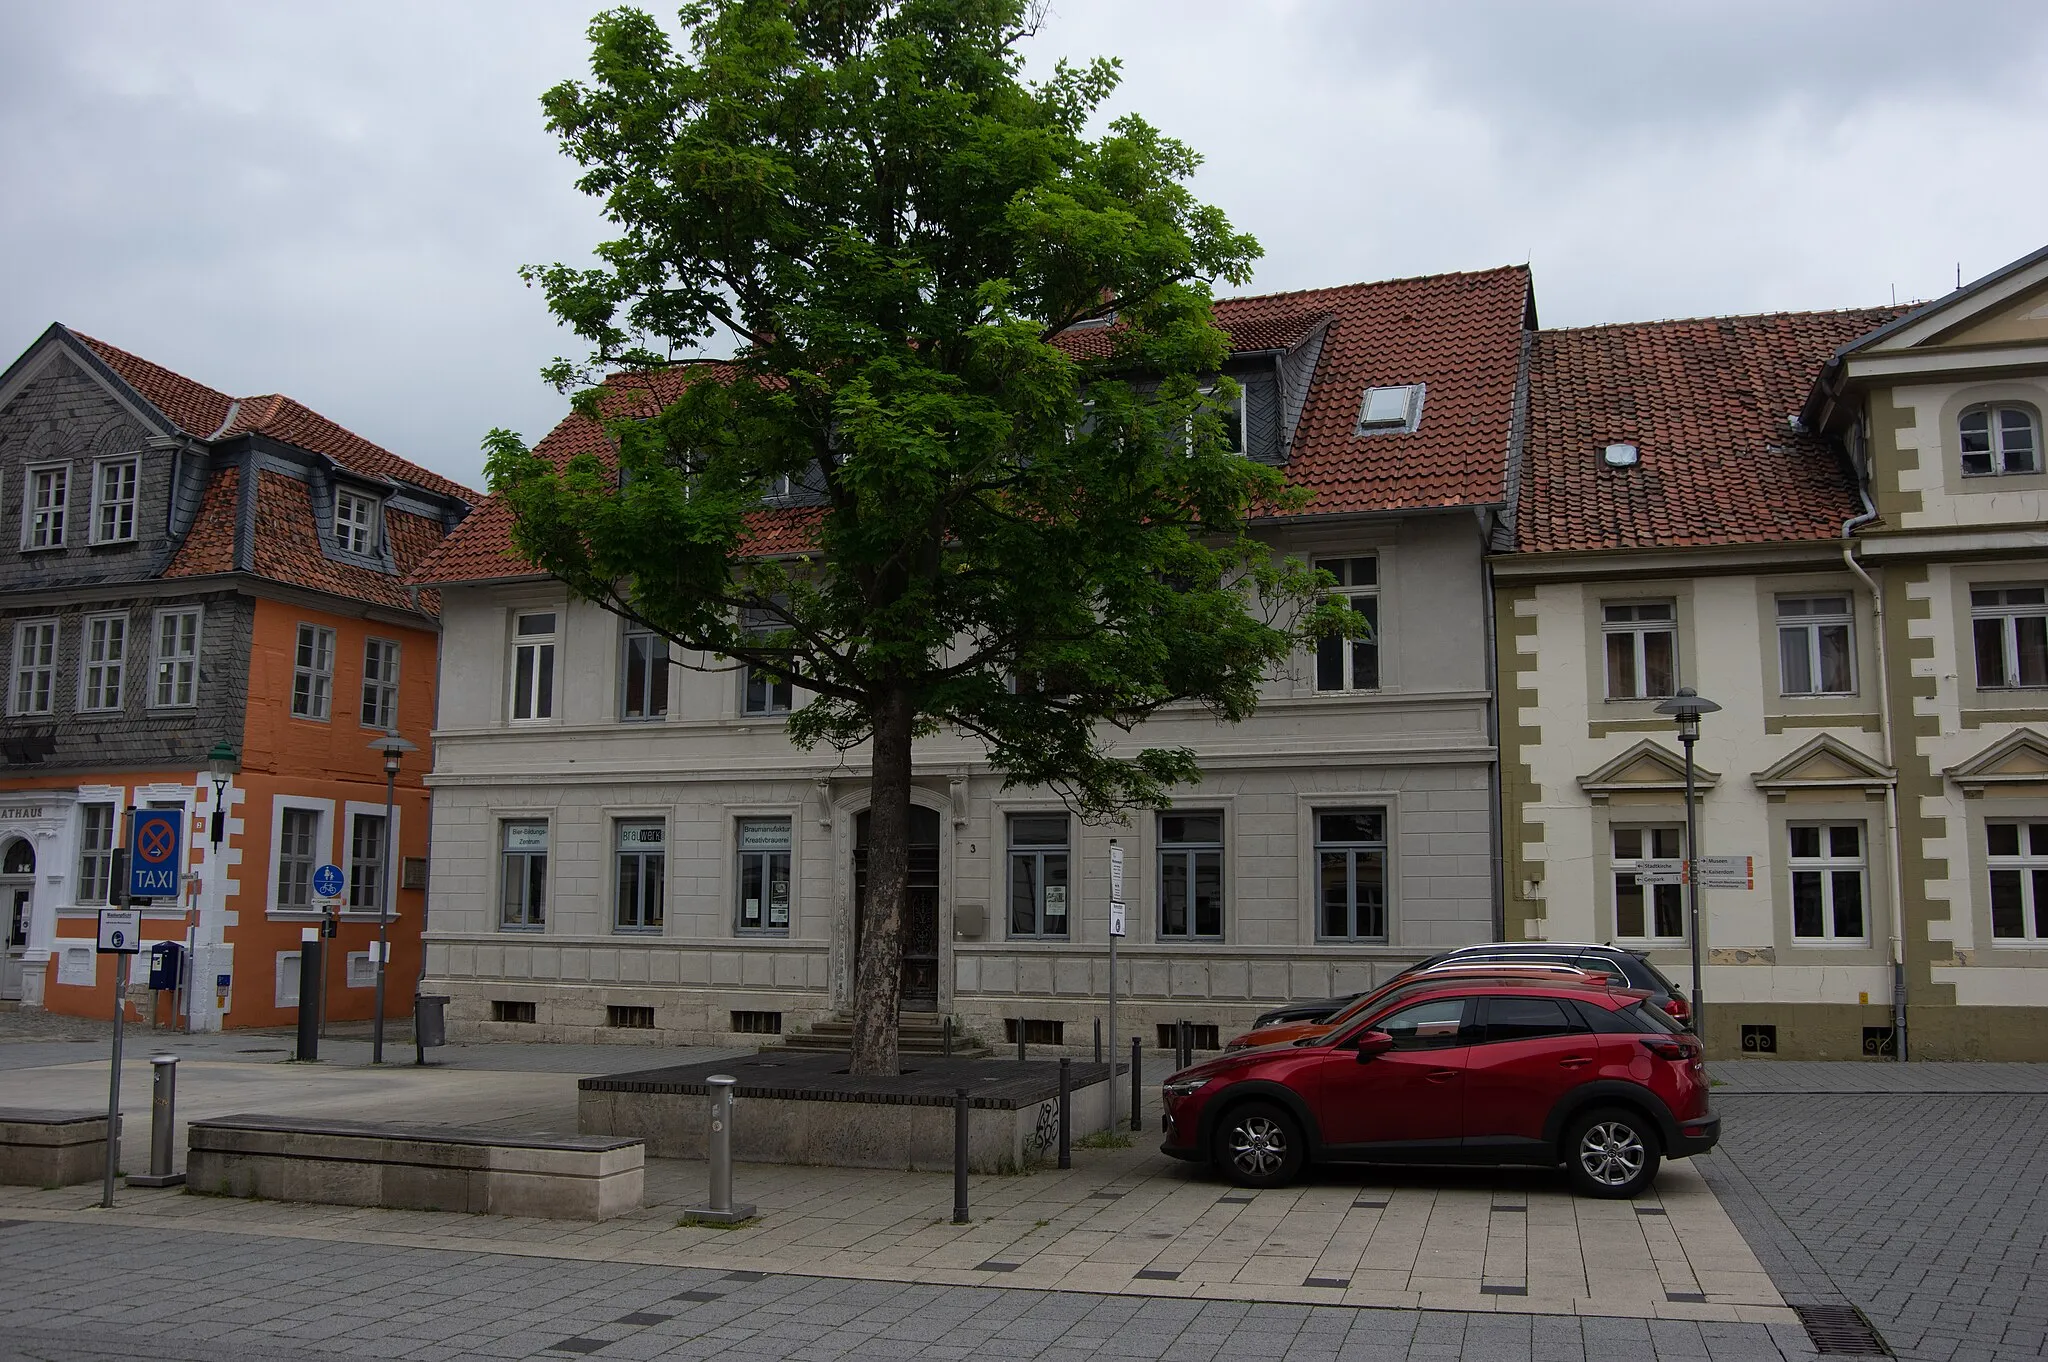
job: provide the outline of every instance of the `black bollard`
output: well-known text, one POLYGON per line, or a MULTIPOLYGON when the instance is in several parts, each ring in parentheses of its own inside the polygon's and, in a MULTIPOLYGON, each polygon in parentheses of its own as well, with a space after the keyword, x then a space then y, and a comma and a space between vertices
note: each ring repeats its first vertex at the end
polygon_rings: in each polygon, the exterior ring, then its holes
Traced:
POLYGON ((1103 1038, 1101 1018, 1094 1019, 1093 1030, 1094 1054, 1094 1062, 1100 1064, 1103 1060, 1103 1038))
POLYGON ((1017 1060, 1023 1063, 1026 1059, 1026 1044, 1025 1021, 1020 1018, 1016 1020, 1017 1060))
POLYGON ((943 1057, 951 1058, 953 1048, 953 1021, 949 1014, 944 1020, 943 1027, 943 1057))
POLYGON ((1132 1133, 1137 1134, 1141 1129, 1142 1073, 1142 1043, 1139 1037, 1133 1036, 1131 1040, 1130 1113, 1132 1133))
POLYGON ((955 1101, 954 1199, 953 1224, 965 1224, 969 1222, 968 1193, 969 1097, 967 1088, 956 1088, 955 1101))
POLYGON ((297 1049, 295 1058, 301 1061, 317 1061, 320 1026, 319 998, 322 973, 322 943, 318 935, 319 928, 306 929, 301 946, 299 996, 297 1011, 297 1049))
POLYGON ((1188 1023, 1183 1019, 1175 1022, 1175 1060, 1176 1072, 1189 1066, 1188 1049, 1188 1023))
POLYGON ((1062 1169, 1072 1168, 1071 1143, 1071 1060, 1063 1056, 1059 1062, 1059 1114, 1058 1137, 1058 1166, 1062 1169))

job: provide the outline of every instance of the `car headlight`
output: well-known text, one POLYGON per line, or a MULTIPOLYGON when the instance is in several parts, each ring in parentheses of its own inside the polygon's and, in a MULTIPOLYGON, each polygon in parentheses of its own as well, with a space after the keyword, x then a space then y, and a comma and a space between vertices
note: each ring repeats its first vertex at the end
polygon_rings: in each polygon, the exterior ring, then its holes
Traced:
POLYGON ((1196 1079, 1178 1080, 1164 1084, 1162 1090, 1165 1097, 1169 1099, 1180 1099, 1191 1095, 1207 1084, 1211 1080, 1205 1077, 1196 1079))

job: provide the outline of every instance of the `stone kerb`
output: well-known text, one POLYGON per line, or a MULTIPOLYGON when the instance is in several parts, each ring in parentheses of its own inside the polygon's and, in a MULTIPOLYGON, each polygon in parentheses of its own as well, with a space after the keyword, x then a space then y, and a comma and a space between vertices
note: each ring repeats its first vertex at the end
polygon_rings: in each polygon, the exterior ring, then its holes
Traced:
POLYGON ((107 1154, 107 1117, 105 1113, 19 1109, 0 1110, 0 1184, 44 1187, 69 1186, 103 1178, 107 1154))
POLYGON ((346 1205, 588 1220, 606 1219, 639 1208, 644 1194, 644 1146, 631 1139, 505 1135, 488 1132, 244 1115, 193 1122, 189 1129, 187 1187, 196 1193, 346 1205))
MULTIPOLYGON (((580 1132, 642 1139, 652 1157, 707 1158, 709 1093, 705 1080, 716 1072, 736 1077, 732 1154, 737 1161, 933 1171, 951 1170, 954 1159, 954 1091, 970 1089, 968 1167, 980 1173, 1010 1173, 1056 1156, 1058 1117, 1058 1062, 914 1057, 905 1073, 881 1080, 848 1076, 845 1054, 799 1055, 772 1049, 752 1057, 585 1079, 579 1083, 578 1116, 580 1132)), ((1072 1065, 1072 1138, 1107 1128, 1116 1105, 1108 1064, 1072 1065)))

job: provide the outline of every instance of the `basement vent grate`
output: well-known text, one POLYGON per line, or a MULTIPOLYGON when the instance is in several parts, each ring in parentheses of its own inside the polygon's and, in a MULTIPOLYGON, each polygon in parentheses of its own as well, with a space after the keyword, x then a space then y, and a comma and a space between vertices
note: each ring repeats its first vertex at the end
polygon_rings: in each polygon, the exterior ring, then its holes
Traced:
POLYGON ((1834 1356, 1892 1356, 1890 1350, 1860 1311, 1848 1305, 1804 1305, 1793 1307, 1819 1354, 1834 1356))

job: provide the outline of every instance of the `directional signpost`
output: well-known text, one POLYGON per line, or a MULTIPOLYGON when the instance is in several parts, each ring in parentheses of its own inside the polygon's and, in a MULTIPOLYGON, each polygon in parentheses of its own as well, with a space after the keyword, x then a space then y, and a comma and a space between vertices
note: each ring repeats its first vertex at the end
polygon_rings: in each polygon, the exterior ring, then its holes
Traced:
POLYGON ((1698 863, 1699 880, 1701 887, 1712 889, 1755 890, 1754 857, 1745 855, 1701 856, 1698 863))
POLYGON ((1636 881, 1640 885, 1678 885, 1684 882, 1684 862, 1678 858, 1643 859, 1637 863, 1636 881))

